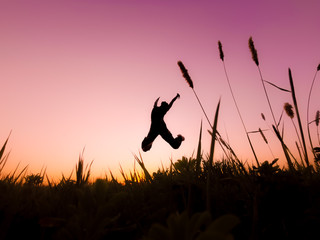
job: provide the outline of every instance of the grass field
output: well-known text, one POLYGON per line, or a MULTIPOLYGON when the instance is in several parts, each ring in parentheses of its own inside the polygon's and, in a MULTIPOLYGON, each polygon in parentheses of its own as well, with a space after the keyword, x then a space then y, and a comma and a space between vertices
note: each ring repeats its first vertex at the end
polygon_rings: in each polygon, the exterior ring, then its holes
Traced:
MULTIPOLYGON (((122 171, 122 180, 115 179, 111 172, 103 179, 89 181, 91 164, 86 165, 81 154, 75 168, 75 178, 63 176, 58 182, 51 182, 45 171, 27 175, 25 169, 6 175, 1 173, 9 158, 5 151, 9 136, 0 151, 0 239, 155 239, 271 239, 311 239, 318 234, 318 227, 320 223, 320 148, 313 143, 310 136, 318 133, 310 133, 309 128, 311 124, 319 125, 319 111, 314 120, 308 120, 308 136, 303 133, 291 70, 289 69, 290 90, 283 89, 263 79, 259 66, 258 54, 250 37, 249 46, 253 60, 257 66, 270 110, 273 114, 265 84, 270 84, 282 91, 291 92, 293 104, 285 104, 285 113, 293 120, 297 136, 296 144, 300 155, 295 157, 286 145, 279 122, 273 117, 272 129, 282 147, 286 160, 286 166, 280 167, 277 159, 269 161, 261 161, 257 158, 239 108, 237 110, 255 158, 254 164, 242 163, 227 141, 223 139, 217 129, 220 103, 218 103, 213 124, 207 119, 211 127, 209 133, 212 139, 209 154, 203 154, 201 146, 202 126, 200 128, 198 147, 196 157, 184 157, 171 163, 168 169, 163 168, 151 173, 145 168, 141 155, 134 156, 141 170, 133 169, 128 175, 122 171), (215 143, 218 143, 225 153, 225 158, 214 161, 215 143), (308 149, 312 150, 312 160, 307 153, 308 149)), ((192 80, 183 64, 179 62, 179 66, 188 84, 194 92, 205 115, 207 116, 194 89, 192 80)), ((221 57, 231 92, 232 88, 227 74, 221 42, 218 43, 221 57)), ((320 64, 316 70, 308 98, 310 99, 313 84, 320 69, 320 64)), ((264 137, 263 131, 259 128, 259 133, 264 137)), ((236 107, 237 102, 232 93, 236 107)))
MULTIPOLYGON (((315 168, 295 167, 295 170, 280 169, 276 162, 272 163, 264 162, 259 168, 245 167, 239 162, 226 160, 214 162, 210 168, 207 161, 202 159, 201 168, 197 167, 197 159, 183 157, 171 165, 170 169, 159 170, 151 175, 134 172, 121 183, 112 178, 98 179, 91 183, 86 180, 87 172, 78 167, 77 179, 64 178, 58 183, 41 184, 45 175, 41 174, 16 177, 3 177, 0 183, 0 239, 18 239, 26 237, 34 239, 174 239, 230 239, 231 234, 237 239, 309 239, 318 232, 317 227, 320 223, 320 168, 317 163, 315 168), (208 183, 208 171, 211 171, 210 183, 208 183)), ((80 158, 77 166, 84 164, 80 158)))

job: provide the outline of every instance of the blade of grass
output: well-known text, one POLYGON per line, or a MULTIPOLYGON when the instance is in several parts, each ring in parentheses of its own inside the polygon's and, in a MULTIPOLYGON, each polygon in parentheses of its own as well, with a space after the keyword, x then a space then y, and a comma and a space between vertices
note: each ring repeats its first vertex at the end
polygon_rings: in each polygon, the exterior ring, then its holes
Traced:
POLYGON ((286 146, 280 133, 278 129, 279 128, 277 128, 273 125, 272 124, 273 129, 281 143, 282 144, 284 153, 287 160, 288 165, 290 170, 293 171, 294 169, 293 164, 290 158, 287 146, 286 146))
POLYGON ((201 120, 200 131, 198 145, 197 151, 196 164, 196 171, 198 175, 200 172, 200 167, 202 155, 201 152, 201 146, 202 130, 202 122, 201 120))
POLYGON ((128 179, 126 175, 123 170, 122 166, 120 164, 120 172, 123 178, 125 183, 128 183, 128 179))
POLYGON ((305 160, 307 167, 309 167, 309 163, 307 151, 305 140, 305 139, 301 122, 301 120, 300 116, 297 102, 295 92, 292 75, 291 73, 291 69, 289 67, 289 78, 291 90, 292 96, 293 101, 297 117, 299 126, 300 133, 302 141, 303 148, 305 160))
POLYGON ((146 180, 150 182, 152 182, 152 178, 145 166, 141 155, 140 150, 139 153, 140 159, 135 153, 134 156, 135 159, 143 170, 145 175, 146 180))
POLYGON ((79 185, 82 183, 83 177, 83 159, 81 153, 79 156, 78 164, 76 164, 76 184, 79 185))
POLYGON ((276 88, 282 91, 287 92, 291 92, 289 90, 279 87, 276 85, 266 80, 263 80, 263 81, 276 88))
POLYGON ((209 166, 211 167, 213 163, 214 150, 215 146, 215 142, 217 131, 217 127, 219 111, 221 99, 219 101, 216 109, 214 121, 212 130, 211 143, 209 159, 209 166))
POLYGON ((212 168, 214 152, 216 136, 217 132, 217 127, 219 111, 221 99, 220 99, 217 106, 215 114, 213 126, 212 130, 211 141, 210 151, 209 160, 208 172, 207 183, 207 199, 206 206, 208 211, 210 211, 211 206, 210 205, 210 195, 211 181, 211 177, 212 171, 211 173, 212 168))
POLYGON ((111 182, 117 182, 117 181, 113 174, 111 170, 109 168, 109 172, 111 177, 111 182))
POLYGON ((296 147, 299 154, 300 159, 303 167, 305 167, 302 155, 300 149, 299 145, 298 144, 296 140, 295 144, 296 142, 296 147))
POLYGON ((23 180, 27 170, 29 166, 28 164, 27 167, 26 165, 15 178, 13 182, 14 183, 16 183, 19 179, 20 178, 19 184, 20 183, 23 181, 23 180))
POLYGON ((6 140, 0 151, 0 160, 1 160, 3 155, 8 141, 12 131, 10 131, 9 135, 6 140))

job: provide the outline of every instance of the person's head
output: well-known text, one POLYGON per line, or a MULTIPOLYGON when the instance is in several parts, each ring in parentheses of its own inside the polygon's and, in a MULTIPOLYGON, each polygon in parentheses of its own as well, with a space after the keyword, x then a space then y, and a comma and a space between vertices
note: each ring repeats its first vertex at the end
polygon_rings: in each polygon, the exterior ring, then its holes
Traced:
POLYGON ((161 104, 161 107, 168 107, 169 104, 167 102, 163 101, 161 104))

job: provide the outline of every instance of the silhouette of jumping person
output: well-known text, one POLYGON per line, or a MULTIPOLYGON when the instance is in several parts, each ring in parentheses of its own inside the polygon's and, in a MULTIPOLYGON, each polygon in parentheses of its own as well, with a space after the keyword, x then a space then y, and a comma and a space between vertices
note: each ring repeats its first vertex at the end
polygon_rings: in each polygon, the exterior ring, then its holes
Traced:
POLYGON ((168 142, 171 146, 172 148, 177 149, 179 148, 184 138, 183 136, 179 134, 176 138, 173 138, 173 137, 170 131, 168 130, 166 125, 164 121, 164 117, 165 115, 171 107, 177 98, 180 98, 180 96, 177 92, 177 95, 173 98, 169 104, 167 102, 163 101, 160 106, 158 106, 158 102, 160 97, 156 99, 151 115, 151 126, 148 135, 144 139, 142 142, 142 150, 145 152, 150 150, 153 142, 159 134, 166 142, 168 142))

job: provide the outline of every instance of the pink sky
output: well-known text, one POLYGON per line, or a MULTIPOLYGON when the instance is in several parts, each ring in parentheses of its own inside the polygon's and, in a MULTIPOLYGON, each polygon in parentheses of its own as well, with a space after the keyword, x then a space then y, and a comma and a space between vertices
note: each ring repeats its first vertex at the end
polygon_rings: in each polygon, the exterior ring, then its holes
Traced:
MULTIPOLYGON (((1 113, 0 137, 2 144, 12 129, 11 135, 7 150, 11 152, 5 172, 10 172, 20 163, 20 169, 29 164, 28 173, 37 173, 46 166, 48 176, 60 178, 62 173, 68 176, 74 168, 80 154, 85 146, 84 158, 88 164, 93 159, 92 172, 94 177, 102 177, 111 170, 117 176, 120 164, 125 171, 132 170, 134 162, 133 153, 138 154, 141 142, 148 132, 150 125, 150 115, 155 99, 170 101, 179 91, 181 97, 167 114, 165 120, 173 135, 182 134, 186 139, 178 150, 173 149, 159 137, 154 143, 150 152, 142 153, 147 168, 152 172, 162 165, 169 166, 171 157, 174 161, 184 156, 190 157, 196 150, 201 119, 204 127, 203 136, 204 153, 208 152, 211 137, 206 133, 209 127, 191 90, 182 77, 176 61, 181 60, 190 72, 198 95, 212 121, 217 102, 221 96, 221 109, 218 126, 219 131, 229 142, 241 159, 251 162, 253 157, 238 115, 232 101, 217 48, 218 39, 222 42, 225 55, 225 62, 238 104, 248 130, 268 129, 272 122, 256 66, 252 60, 248 47, 248 40, 251 35, 257 48, 262 73, 265 79, 289 90, 288 67, 292 69, 302 120, 306 127, 306 107, 308 94, 316 68, 320 62, 319 1, 177 1, 96 1, 19 1, 5 0, 0 2, 0 68, 1 90, 0 101, 1 113), (261 111, 267 116, 267 124, 261 118, 261 111)), ((268 91, 277 119, 286 101, 292 103, 290 95, 268 86, 268 91)), ((253 144, 261 161, 274 159, 260 135, 252 135, 253 144)), ((294 145, 295 135, 290 119, 284 115, 285 139, 289 146, 294 145)), ((270 129, 266 134, 275 157, 283 158, 279 143, 270 129)), ((320 107, 317 100, 320 90, 320 83, 316 82, 311 100, 311 119, 320 107)), ((217 148, 216 160, 222 159, 222 152, 217 148)))

